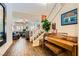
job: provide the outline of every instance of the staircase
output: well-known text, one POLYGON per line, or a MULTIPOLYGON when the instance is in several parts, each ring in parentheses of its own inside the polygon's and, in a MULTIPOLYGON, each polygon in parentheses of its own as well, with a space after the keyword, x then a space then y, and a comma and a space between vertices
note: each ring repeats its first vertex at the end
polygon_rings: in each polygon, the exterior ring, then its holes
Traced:
POLYGON ((34 38, 33 42, 33 46, 37 46, 41 45, 42 42, 41 42, 43 39, 44 32, 39 32, 41 33, 37 33, 39 34, 35 37, 34 38))

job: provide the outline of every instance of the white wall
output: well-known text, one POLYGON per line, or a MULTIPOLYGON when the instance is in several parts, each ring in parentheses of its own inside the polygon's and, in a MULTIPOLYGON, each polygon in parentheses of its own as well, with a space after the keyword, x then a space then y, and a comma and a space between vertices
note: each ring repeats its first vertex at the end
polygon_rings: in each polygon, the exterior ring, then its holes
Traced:
MULTIPOLYGON (((52 22, 56 23, 57 32, 61 32, 68 33, 69 36, 77 36, 77 24, 71 25, 69 25, 61 26, 61 14, 67 12, 76 8, 77 8, 76 5, 77 4, 71 4, 73 3, 67 4, 69 3, 65 4, 57 4, 57 5, 51 15, 48 19, 53 21, 52 22), (60 9, 62 7, 63 5, 63 7, 59 13, 57 15, 56 14, 60 9), (56 15, 55 19, 54 17, 56 15), (53 19, 53 18, 54 18, 54 19, 53 19)), ((52 29, 51 28, 51 30, 52 30, 52 29)))
POLYGON ((6 25, 7 37, 7 41, 4 45, 0 47, 0 55, 3 55, 10 46, 12 43, 12 27, 11 29, 12 21, 12 8, 11 10, 12 6, 11 4, 6 4, 6 25))

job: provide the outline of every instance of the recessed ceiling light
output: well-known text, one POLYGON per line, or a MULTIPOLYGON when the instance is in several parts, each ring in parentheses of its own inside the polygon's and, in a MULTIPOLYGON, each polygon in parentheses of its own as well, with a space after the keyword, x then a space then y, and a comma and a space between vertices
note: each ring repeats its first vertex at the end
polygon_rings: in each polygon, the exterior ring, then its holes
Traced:
POLYGON ((40 3, 43 5, 47 5, 47 3, 40 3))
POLYGON ((45 6, 48 4, 46 3, 38 3, 38 5, 45 6))

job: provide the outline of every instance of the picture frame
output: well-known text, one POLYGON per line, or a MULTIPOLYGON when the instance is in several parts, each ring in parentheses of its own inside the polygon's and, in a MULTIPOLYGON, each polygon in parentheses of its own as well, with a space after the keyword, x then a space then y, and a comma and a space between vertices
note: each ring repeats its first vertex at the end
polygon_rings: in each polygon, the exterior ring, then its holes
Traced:
POLYGON ((62 14, 61 15, 61 26, 66 25, 77 24, 77 21, 78 17, 77 19, 78 13, 77 14, 77 9, 77 8, 70 11, 66 12, 62 14))
POLYGON ((52 23, 52 29, 54 29, 55 31, 56 27, 56 23, 52 23))
POLYGON ((6 39, 5 26, 5 15, 6 17, 5 5, 4 3, 0 3, 0 46, 2 46, 5 42, 6 44, 6 39))

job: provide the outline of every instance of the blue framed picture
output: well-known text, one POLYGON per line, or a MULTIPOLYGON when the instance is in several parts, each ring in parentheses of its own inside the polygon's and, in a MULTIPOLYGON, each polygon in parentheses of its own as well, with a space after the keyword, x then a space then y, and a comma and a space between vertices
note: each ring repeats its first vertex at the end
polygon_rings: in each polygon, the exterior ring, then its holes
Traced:
POLYGON ((77 24, 77 9, 73 9, 75 10, 72 10, 62 14, 61 17, 61 24, 62 26, 65 25, 77 24))

